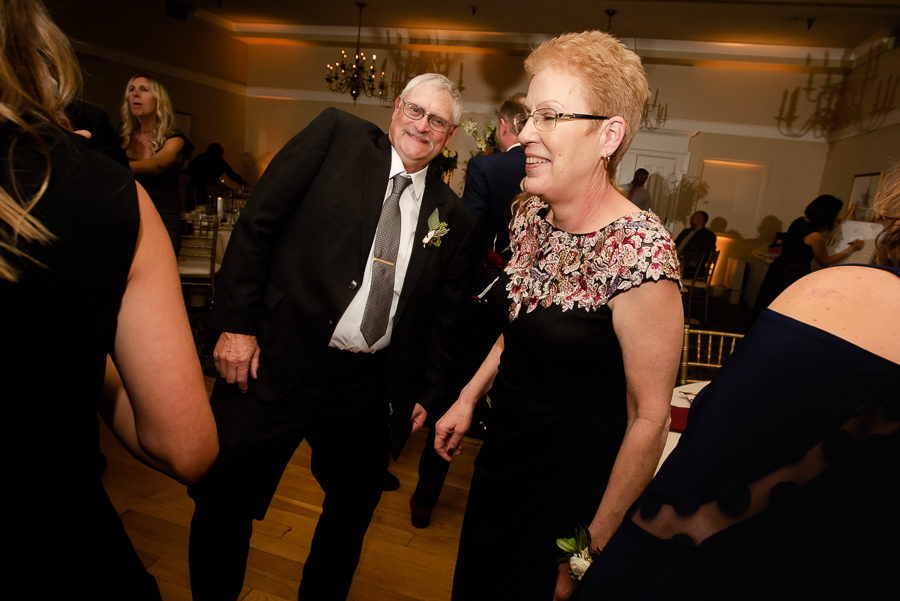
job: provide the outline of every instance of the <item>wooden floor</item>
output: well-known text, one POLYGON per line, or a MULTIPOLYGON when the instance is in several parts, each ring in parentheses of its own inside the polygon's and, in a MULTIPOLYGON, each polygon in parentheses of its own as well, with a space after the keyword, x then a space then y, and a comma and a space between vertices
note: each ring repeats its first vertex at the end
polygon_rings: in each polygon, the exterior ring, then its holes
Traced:
MULTIPOLYGON (((459 534, 475 457, 480 447, 480 440, 466 438, 464 454, 454 461, 428 529, 415 529, 410 525, 408 501, 416 485, 418 459, 425 440, 424 432, 415 432, 399 460, 391 463, 390 471, 400 479, 400 490, 384 493, 370 525, 349 597, 353 601, 444 601, 449 600, 459 534)), ((188 571, 188 537, 193 504, 182 485, 140 464, 123 449, 108 430, 101 427, 101 447, 108 461, 103 481, 145 566, 157 579, 164 601, 185 601, 191 599, 188 571)), ((247 571, 241 598, 246 601, 295 601, 301 572, 321 506, 323 495, 309 470, 309 447, 304 443, 297 451, 286 470, 264 522, 255 522, 247 571)))

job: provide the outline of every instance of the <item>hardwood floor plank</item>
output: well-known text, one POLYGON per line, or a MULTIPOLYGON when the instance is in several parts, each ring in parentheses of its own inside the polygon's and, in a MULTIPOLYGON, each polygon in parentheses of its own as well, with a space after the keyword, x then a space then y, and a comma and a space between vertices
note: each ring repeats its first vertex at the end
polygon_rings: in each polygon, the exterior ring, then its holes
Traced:
MULTIPOLYGON (((480 447, 480 440, 465 438, 466 452, 454 460, 429 529, 414 529, 409 521, 409 498, 416 486, 418 461, 426 433, 414 432, 402 456, 388 468, 400 481, 400 489, 383 493, 366 537, 360 563, 348 598, 352 601, 448 601, 461 524, 475 457, 480 447)), ((101 448, 107 461, 103 482, 141 559, 157 579, 164 601, 189 601, 188 540, 193 504, 184 486, 140 464, 121 447, 105 426, 101 426, 101 448)), ((296 598, 301 572, 321 509, 323 494, 309 469, 310 449, 305 443, 299 447, 286 468, 264 521, 255 523, 241 601, 290 601, 296 598)))

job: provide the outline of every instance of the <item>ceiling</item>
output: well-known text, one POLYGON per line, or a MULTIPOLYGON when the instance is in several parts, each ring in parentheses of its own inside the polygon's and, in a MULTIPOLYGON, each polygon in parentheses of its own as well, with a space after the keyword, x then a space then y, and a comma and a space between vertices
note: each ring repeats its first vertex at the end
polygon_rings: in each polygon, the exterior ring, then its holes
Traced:
MULTIPOLYGON (((851 49, 876 36, 895 35, 900 29, 900 3, 896 0, 799 0, 783 2, 764 0, 566 0, 444 0, 436 3, 419 0, 367 0, 362 16, 363 28, 370 33, 373 28, 419 33, 410 35, 437 37, 470 35, 475 40, 490 40, 493 34, 506 40, 520 36, 524 39, 543 38, 563 32, 590 29, 608 30, 620 38, 779 45, 851 49)), ((169 4, 194 12, 240 35, 275 35, 299 37, 322 35, 333 39, 355 35, 360 11, 353 0, 314 1, 310 0, 168 0, 169 4)))

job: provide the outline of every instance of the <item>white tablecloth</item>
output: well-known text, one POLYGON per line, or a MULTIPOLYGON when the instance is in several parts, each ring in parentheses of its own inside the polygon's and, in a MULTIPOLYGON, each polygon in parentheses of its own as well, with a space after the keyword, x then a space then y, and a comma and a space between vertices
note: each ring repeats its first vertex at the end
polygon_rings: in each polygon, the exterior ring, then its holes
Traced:
POLYGON ((220 267, 228 244, 232 233, 232 224, 220 224, 217 234, 216 251, 216 270, 220 267))
MULTIPOLYGON (((686 384, 678 387, 673 390, 671 401, 671 405, 677 407, 689 407, 693 399, 689 395, 697 393, 710 382, 706 381, 686 384)), ((657 471, 662 464, 677 444, 681 434, 678 432, 669 431, 663 452, 657 467, 657 471)))

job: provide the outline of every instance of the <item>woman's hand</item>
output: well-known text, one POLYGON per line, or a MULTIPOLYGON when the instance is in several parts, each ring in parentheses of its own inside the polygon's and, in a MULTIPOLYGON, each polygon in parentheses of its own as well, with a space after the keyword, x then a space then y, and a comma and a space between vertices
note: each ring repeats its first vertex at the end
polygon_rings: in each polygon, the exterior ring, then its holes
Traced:
POLYGON ((855 239, 849 244, 850 252, 854 252, 862 249, 864 245, 864 241, 861 239, 855 239))
POLYGON ((504 337, 500 335, 477 371, 468 384, 461 391, 458 399, 435 425, 435 451, 446 460, 451 461, 452 457, 462 453, 462 437, 470 427, 477 403, 491 388, 493 380, 497 373, 501 355, 504 347, 504 337))
POLYGON ((554 593, 553 601, 565 601, 570 598, 576 589, 576 585, 569 573, 569 567, 568 563, 561 563, 558 567, 558 574, 557 581, 554 593))
POLYGON ((595 516, 588 528, 591 537, 590 550, 591 555, 594 556, 602 552, 604 546, 606 546, 599 541, 606 541, 612 536, 612 532, 607 528, 603 528, 599 520, 595 516))
POLYGON ((459 398, 435 425, 435 440, 434 447, 436 452, 447 461, 451 461, 453 456, 461 454, 463 450, 462 437, 468 430, 471 424, 474 413, 475 404, 459 398))
POLYGON ((135 138, 137 142, 133 141, 129 148, 129 155, 131 160, 129 164, 134 174, 142 174, 159 175, 173 166, 180 164, 182 159, 182 151, 185 145, 185 139, 177 136, 167 139, 161 148, 155 153, 151 150, 149 135, 145 140, 139 137, 135 138))

